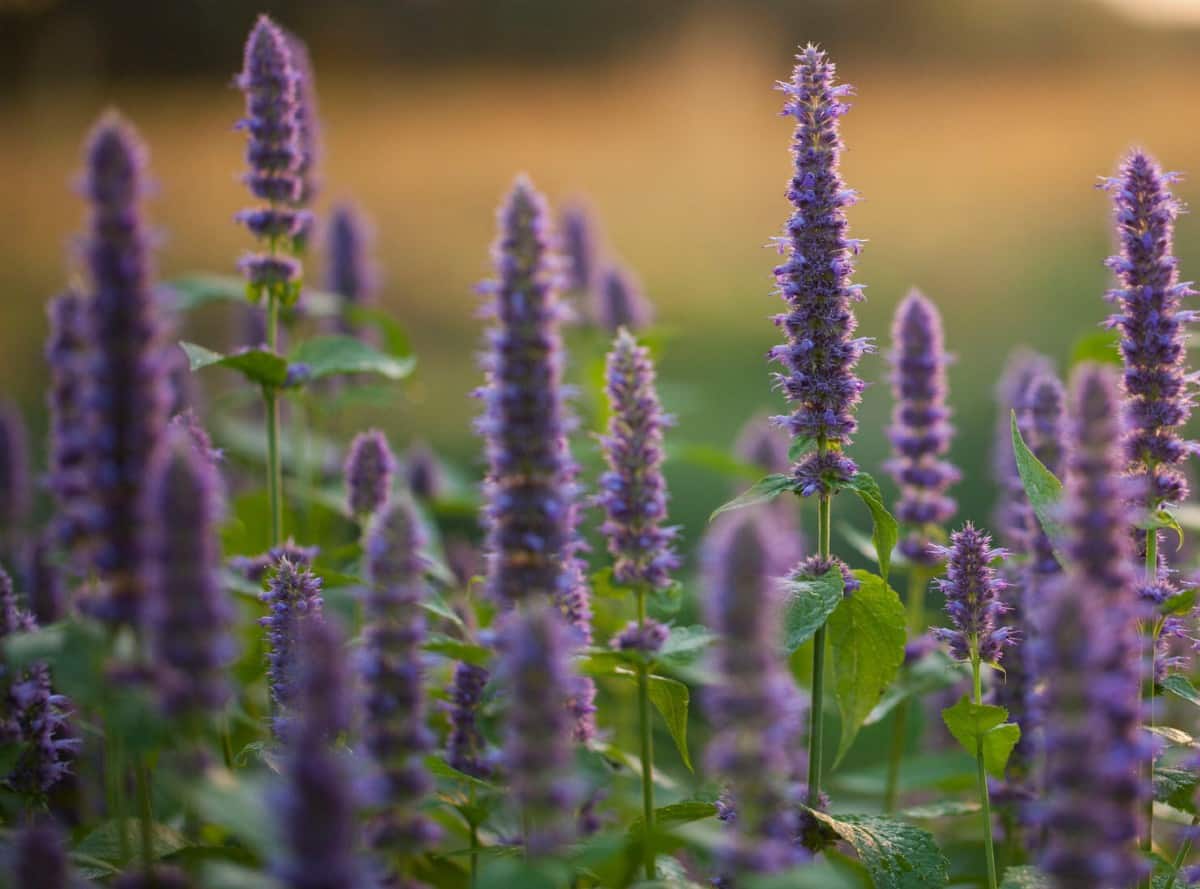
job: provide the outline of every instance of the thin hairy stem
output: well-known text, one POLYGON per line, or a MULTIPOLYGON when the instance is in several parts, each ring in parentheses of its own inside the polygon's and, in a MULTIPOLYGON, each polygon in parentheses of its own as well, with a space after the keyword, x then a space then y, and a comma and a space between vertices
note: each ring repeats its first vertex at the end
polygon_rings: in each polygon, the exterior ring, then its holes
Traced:
MULTIPOLYGON (((813 637, 813 668, 812 673, 807 803, 810 808, 815 808, 819 805, 823 749, 824 676, 825 664, 826 629, 823 624, 813 637)), ((830 557, 831 541, 831 508, 832 498, 830 494, 821 494, 818 500, 818 554, 823 558, 830 557)))
MULTIPOLYGON (((282 473, 280 450, 280 414, 277 388, 271 386, 263 386, 267 431, 267 483, 270 518, 270 547, 281 545, 283 536, 282 473)), ((279 299, 273 287, 268 292, 267 332, 268 346, 274 352, 277 346, 279 311, 279 299)))
MULTIPOLYGON (((643 848, 645 875, 648 880, 656 879, 655 855, 652 834, 654 825, 653 744, 649 692, 649 672, 646 663, 639 663, 637 670, 642 793, 644 834, 643 848)), ((644 629, 646 618, 646 595, 644 589, 639 588, 636 592, 639 629, 644 629)))
MULTIPOLYGON (((989 791, 984 763, 983 744, 982 735, 976 741, 977 776, 983 816, 985 852, 987 867, 989 889, 997 889, 998 886, 989 791)), ((972 649, 973 692, 975 705, 982 705, 982 692, 981 665, 977 644, 973 644, 972 649)))

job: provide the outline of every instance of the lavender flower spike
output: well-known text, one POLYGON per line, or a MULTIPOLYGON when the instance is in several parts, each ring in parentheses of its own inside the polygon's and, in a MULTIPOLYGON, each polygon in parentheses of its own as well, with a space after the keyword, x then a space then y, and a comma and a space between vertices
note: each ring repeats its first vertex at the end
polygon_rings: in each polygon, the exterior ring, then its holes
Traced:
POLYGON ((448 740, 447 758, 450 765, 460 771, 478 778, 488 778, 493 770, 486 754, 486 742, 479 728, 477 717, 482 704, 483 692, 490 676, 486 669, 466 662, 460 662, 456 666, 450 691, 451 710, 450 715, 451 730, 448 740))
POLYGON ((631 271, 622 267, 615 266, 605 269, 595 290, 593 301, 593 312, 596 323, 603 329, 615 334, 622 327, 637 331, 648 326, 653 322, 654 310, 631 271))
POLYGON ((88 459, 95 466, 89 476, 94 505, 90 513, 97 539, 92 567, 102 583, 102 598, 95 607, 99 616, 113 623, 140 624, 144 597, 140 573, 147 537, 144 490, 149 469, 165 433, 170 398, 163 330, 152 280, 150 237, 140 213, 140 201, 145 189, 145 151, 131 128, 114 114, 107 114, 94 129, 89 140, 83 189, 92 210, 84 246, 90 281, 86 328, 91 339, 86 429, 92 438, 88 459))
POLYGON ((613 576, 617 583, 648 591, 665 589, 671 582, 670 573, 680 562, 672 547, 675 529, 662 526, 667 517, 667 493, 663 473, 663 428, 670 420, 663 415, 655 387, 655 370, 648 352, 626 329, 619 330, 607 362, 607 391, 612 412, 607 435, 600 439, 608 468, 601 476, 599 501, 606 511, 606 519, 601 530, 607 538, 609 551, 614 557, 613 576))
POLYGON ((404 470, 409 491, 420 501, 436 501, 444 495, 446 483, 442 467, 435 452, 425 442, 417 441, 410 445, 404 457, 404 470))
POLYGON ((912 561, 926 565, 934 564, 936 560, 929 547, 933 541, 930 529, 944 525, 956 511, 956 502, 945 491, 961 477, 959 470, 944 459, 954 432, 947 403, 946 367, 950 360, 945 351, 940 314, 933 303, 914 288, 896 309, 892 332, 892 384, 895 401, 889 435, 895 456, 887 466, 902 492, 895 508, 896 517, 909 528, 909 533, 900 543, 901 552, 912 561))
POLYGON ((230 630, 233 614, 220 577, 220 547, 218 537, 220 502, 219 482, 212 462, 198 450, 186 429, 175 428, 160 461, 151 474, 148 514, 153 532, 144 568, 146 589, 151 593, 148 614, 164 706, 171 714, 195 714, 219 712, 230 694, 226 669, 234 653, 230 630))
POLYGON ((331 620, 308 621, 299 635, 304 654, 298 672, 296 718, 283 769, 285 784, 278 807, 285 850, 274 871, 288 889, 356 889, 367 884, 357 859, 357 799, 352 773, 332 744, 349 726, 352 714, 348 703, 353 700, 339 631, 331 620))
POLYGON ((770 350, 770 358, 782 365, 783 371, 774 375, 777 384, 794 407, 790 415, 776 419, 795 439, 815 441, 820 447, 793 468, 803 496, 826 493, 851 479, 857 467, 842 452, 856 428, 854 413, 865 384, 853 372, 861 356, 871 348, 867 340, 853 337, 857 322, 850 304, 862 298, 861 285, 851 284, 852 257, 859 252, 860 242, 848 237, 845 209, 855 202, 855 193, 843 184, 838 169, 841 146, 837 120, 849 109, 843 98, 852 92, 850 85, 835 84, 835 67, 824 52, 810 44, 799 54, 792 81, 779 86, 788 96, 784 111, 797 119, 792 143, 795 169, 787 195, 796 208, 779 243, 788 259, 774 271, 787 311, 774 317, 775 323, 786 332, 787 342, 770 350))
POLYGON ((370 259, 373 232, 363 213, 356 206, 341 202, 332 209, 327 228, 325 252, 327 269, 325 283, 325 288, 343 298, 342 311, 337 323, 339 331, 347 335, 357 335, 361 327, 349 316, 348 310, 354 307, 369 308, 375 304, 377 295, 377 275, 370 259))
POLYGON ((549 603, 534 601, 521 604, 506 616, 501 630, 499 676, 507 695, 507 728, 503 756, 511 794, 526 825, 526 853, 535 856, 550 855, 572 839, 579 789, 571 771, 573 718, 568 706, 579 682, 568 659, 572 644, 571 635, 558 610, 549 603))
POLYGON ((60 830, 51 819, 42 819, 26 825, 17 833, 13 843, 14 851, 12 866, 13 889, 68 889, 70 876, 66 850, 60 830))
POLYGON ((977 657, 985 664, 999 664, 1005 648, 1017 640, 1011 627, 997 626, 997 619, 1009 609, 999 595, 1007 586, 990 563, 1008 555, 1005 551, 992 548, 990 536, 977 530, 969 521, 960 530, 952 533, 949 547, 932 547, 933 552, 946 561, 946 577, 936 581, 946 600, 946 610, 954 626, 933 630, 936 638, 949 644, 952 656, 961 661, 972 661, 977 657))
POLYGON ((1180 308, 1183 298, 1196 294, 1187 283, 1178 281, 1177 260, 1172 254, 1174 222, 1182 207, 1167 187, 1179 177, 1163 172, 1155 160, 1139 150, 1126 157, 1116 177, 1105 180, 1102 186, 1112 194, 1120 253, 1107 261, 1121 285, 1107 294, 1120 310, 1108 320, 1121 334, 1120 350, 1125 364, 1124 382, 1127 427, 1126 450, 1128 466, 1145 484, 1146 505, 1153 510, 1163 503, 1180 503, 1187 497, 1187 481, 1178 467, 1196 447, 1180 435, 1193 407, 1195 378, 1186 372, 1186 324, 1196 319, 1196 312, 1180 308))
POLYGON ((300 101, 300 82, 288 36, 265 15, 259 17, 246 42, 243 70, 236 81, 246 96, 246 115, 238 125, 248 133, 247 161, 249 169, 245 181, 253 196, 263 202, 262 206, 241 212, 237 217, 254 235, 268 245, 269 252, 249 255, 242 261, 242 268, 252 286, 259 289, 296 282, 300 274, 300 264, 294 258, 275 253, 275 244, 282 239, 286 244, 303 230, 307 223, 307 213, 293 209, 303 196, 304 183, 299 173, 305 162, 301 140, 300 101))
POLYGON ((1127 493, 1121 476, 1125 461, 1121 453, 1121 420, 1115 373, 1096 365, 1078 367, 1072 379, 1069 414, 1072 418, 1064 504, 1069 570, 1048 587, 1033 616, 1037 631, 1030 654, 1038 676, 1046 677, 1038 702, 1043 729, 1044 791, 1033 812, 1047 836, 1039 865, 1064 889, 1135 885, 1147 870, 1134 844, 1142 828, 1140 815, 1146 790, 1138 776, 1149 752, 1138 727, 1140 689, 1136 591, 1127 493))
POLYGON ((764 574, 770 551, 770 535, 761 513, 748 512, 731 515, 714 525, 714 539, 704 558, 709 623, 719 635, 714 664, 719 678, 708 698, 714 725, 720 727, 706 754, 711 768, 727 782, 730 796, 736 801, 737 815, 731 826, 735 836, 722 853, 722 872, 729 877, 782 871, 798 863, 803 852, 796 840, 799 826, 789 788, 793 768, 792 751, 800 730, 801 714, 795 711, 791 679, 784 668, 776 639, 782 604, 777 580, 764 574))
POLYGON ((299 634, 307 623, 322 619, 323 599, 321 593, 321 580, 305 567, 284 556, 279 561, 262 598, 270 613, 259 622, 266 627, 268 684, 273 711, 273 731, 277 738, 285 736, 295 698, 299 634))
POLYGON ((18 531, 25 521, 32 501, 31 474, 29 465, 27 431, 20 409, 10 399, 0 399, 0 533, 18 531))
POLYGON ((347 502, 351 514, 362 521, 368 518, 382 508, 389 498, 395 469, 395 460, 384 434, 378 430, 370 430, 356 436, 352 442, 346 460, 344 471, 347 489, 347 502))
POLYGON ((416 852, 439 835, 433 824, 419 812, 420 801, 434 787, 422 757, 433 748, 433 738, 426 726, 421 645, 425 637, 425 623, 421 603, 429 593, 424 575, 428 566, 422 551, 428 543, 413 505, 404 498, 389 504, 374 520, 366 542, 366 566, 369 580, 363 650, 360 663, 365 691, 365 742, 377 769, 378 816, 371 825, 371 843, 374 848, 416 852))
POLYGON ((477 427, 485 439, 488 470, 485 484, 488 570, 487 590, 495 601, 506 606, 541 596, 556 597, 561 589, 564 557, 572 543, 573 472, 566 442, 567 423, 562 382, 562 348, 558 326, 563 313, 552 268, 546 203, 525 178, 519 178, 499 213, 500 235, 493 249, 498 279, 484 286, 492 298, 486 312, 493 320, 482 362, 486 379, 479 393, 486 407, 477 427))
POLYGON ((560 220, 562 250, 566 263, 567 272, 565 286, 568 291, 574 294, 583 295, 591 292, 596 278, 597 256, 599 252, 597 227, 592 211, 582 203, 570 203, 562 209, 560 220))
POLYGON ((1002 543, 1013 552, 1023 553, 1031 536, 1037 529, 1036 520, 1026 497, 1023 484, 1018 473, 1012 446, 1011 413, 1015 411, 1022 436, 1029 443, 1029 395, 1034 380, 1041 376, 1055 376, 1054 364, 1049 358, 1022 347, 1009 356, 996 388, 997 413, 992 457, 994 477, 1000 489, 998 501, 993 519, 1002 543))

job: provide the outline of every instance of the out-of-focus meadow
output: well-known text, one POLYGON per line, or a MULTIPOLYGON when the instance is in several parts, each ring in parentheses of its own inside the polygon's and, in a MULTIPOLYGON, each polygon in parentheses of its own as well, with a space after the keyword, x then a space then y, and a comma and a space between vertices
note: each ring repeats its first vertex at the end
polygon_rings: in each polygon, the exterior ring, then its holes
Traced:
MULTIPOLYGON (((1169 169, 1200 175, 1200 49, 1157 51, 1154 33, 1118 43, 1133 24, 1112 25, 1107 8, 1078 5, 1079 28, 1093 15, 1107 22, 1113 45, 1062 57, 1031 17, 1027 32, 973 25, 980 58, 966 46, 947 56, 902 51, 884 33, 847 43, 810 29, 782 35, 732 2, 689 14, 647 40, 573 64, 538 65, 526 52, 508 62, 489 57, 395 66, 357 65, 349 52, 325 66, 317 38, 316 65, 325 147, 323 201, 351 196, 375 218, 384 302, 407 326, 420 360, 419 374, 389 405, 360 408, 356 418, 385 428, 398 443, 424 437, 467 467, 478 467, 471 427, 479 329, 473 285, 488 274, 494 207, 517 171, 525 171, 556 200, 583 195, 601 215, 611 249, 638 271, 668 332, 661 368, 666 399, 678 417, 675 442, 728 445, 747 416, 782 403, 770 390, 763 354, 777 338, 767 316, 776 310, 767 242, 785 221, 789 131, 772 84, 790 72, 787 42, 823 41, 859 94, 844 124, 846 179, 864 198, 851 212, 853 234, 868 239, 856 279, 868 285, 860 331, 886 346, 890 313, 909 286, 918 285, 942 306, 953 352, 952 395, 960 430, 952 455, 973 482, 959 491, 963 516, 984 518, 992 495, 983 483, 993 421, 991 390, 1006 352, 1024 342, 1065 361, 1076 338, 1093 331, 1106 314, 1104 257, 1110 252, 1108 200, 1093 187, 1132 143, 1148 146, 1169 169), (987 43, 1038 37, 1037 51, 1005 53, 987 43)), ((41 426, 43 302, 67 283, 71 239, 81 223, 81 207, 71 190, 84 133, 103 107, 120 106, 150 143, 158 192, 151 211, 164 236, 160 265, 164 279, 203 268, 228 274, 249 240, 231 217, 247 200, 239 183, 244 140, 232 128, 242 109, 227 75, 200 73, 96 82, 78 78, 24 78, 0 97, 0 280, 4 382, 41 426)), ((694 533, 729 487, 720 477, 678 460, 672 467, 674 514, 694 533)), ((891 401, 880 355, 863 364, 870 381, 855 454, 873 472, 886 453, 883 431, 891 401)), ((1185 278, 1200 273, 1200 220, 1184 216, 1177 245, 1185 278)), ((240 66, 237 39, 205 48, 231 74, 240 66)), ((228 318, 204 314, 188 337, 213 341, 228 318)), ((1184 179, 1182 198, 1200 203, 1200 179, 1184 179)), ((984 16, 992 4, 963 2, 984 16)), ((867 16, 860 28, 884 27, 867 16)), ((247 6, 238 33, 252 20, 247 6)))

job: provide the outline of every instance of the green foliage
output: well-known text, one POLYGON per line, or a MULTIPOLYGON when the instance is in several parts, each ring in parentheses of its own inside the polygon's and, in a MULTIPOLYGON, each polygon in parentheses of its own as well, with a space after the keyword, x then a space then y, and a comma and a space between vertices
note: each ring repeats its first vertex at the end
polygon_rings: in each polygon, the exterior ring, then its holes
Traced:
POLYGON ((790 655, 812 638, 842 601, 844 589, 844 580, 839 567, 834 565, 821 577, 810 579, 800 579, 788 578, 781 583, 786 597, 783 616, 784 649, 790 655))
POLYGON ((1020 729, 1017 724, 1006 722, 1009 713, 1005 708, 993 705, 977 704, 964 695, 956 704, 942 711, 943 720, 951 733, 968 753, 975 756, 981 744, 985 768, 988 773, 997 778, 1003 778, 1009 756, 1020 738, 1020 729))
POLYGON ((688 687, 681 682, 663 676, 651 674, 649 678, 649 693, 650 701, 662 716, 683 762, 689 771, 693 770, 688 748, 687 732, 690 697, 688 687))
POLYGON ((905 642, 905 612, 896 592, 879 576, 860 570, 853 573, 862 586, 852 595, 842 599, 828 621, 828 636, 832 650, 832 670, 841 723, 841 733, 835 764, 846 754, 866 718, 877 705, 885 689, 894 678, 904 658, 905 642))
POLYGON ((890 684, 879 703, 870 713, 864 725, 871 725, 881 721, 903 702, 922 698, 935 692, 952 687, 970 677, 970 668, 965 664, 954 659, 939 649, 912 663, 902 667, 895 681, 890 684))
POLYGON ((1200 784, 1200 772, 1190 769, 1156 766, 1153 775, 1154 799, 1178 810, 1193 814, 1197 813, 1196 792, 1200 784))
POLYGON ((874 882, 876 889, 933 889, 946 885, 948 880, 947 863, 930 833, 914 826, 880 816, 866 815, 840 815, 836 817, 810 809, 812 816, 830 828, 854 849, 874 882))
POLYGON ((1062 484, 1031 451, 1024 441, 1018 426, 1015 411, 1010 416, 1012 444, 1016 465, 1028 500, 1044 532, 1050 540, 1060 564, 1066 565, 1066 561, 1059 547, 1064 539, 1065 532, 1057 514, 1063 494, 1062 484))
POLYGON ((1170 674, 1159 684, 1162 689, 1178 698, 1200 708, 1200 692, 1196 689, 1188 678, 1180 674, 1170 674))
POLYGON ((180 343, 188 358, 191 371, 197 371, 209 367, 223 367, 236 371, 249 381, 265 387, 280 388, 287 382, 288 361, 268 349, 258 348, 247 349, 227 355, 213 351, 199 345, 185 341, 180 343))
POLYGON ((410 375, 415 368, 416 360, 412 355, 398 356, 384 353, 357 338, 341 335, 328 335, 305 340, 292 350, 289 361, 294 365, 305 365, 309 370, 308 379, 317 380, 336 375, 359 374, 373 374, 389 380, 400 380, 410 375))
POLYGON ((746 491, 714 510, 710 516, 710 521, 723 513, 771 501, 785 492, 795 490, 795 481, 792 476, 785 474, 771 474, 762 478, 746 491))
POLYGON ((886 508, 881 490, 874 478, 865 472, 859 471, 853 477, 846 487, 855 492, 867 507, 872 517, 873 525, 872 538, 882 579, 886 583, 888 579, 892 555, 899 538, 899 527, 897 521, 886 508))
POLYGON ((1120 334, 1116 329, 1103 329, 1080 336, 1072 346, 1069 363, 1073 367, 1081 363, 1090 362, 1121 366, 1122 360, 1119 350, 1120 334))
POLYGON ((1053 889, 1052 881, 1033 866, 1017 866, 1008 868, 1004 874, 1000 889, 1053 889))

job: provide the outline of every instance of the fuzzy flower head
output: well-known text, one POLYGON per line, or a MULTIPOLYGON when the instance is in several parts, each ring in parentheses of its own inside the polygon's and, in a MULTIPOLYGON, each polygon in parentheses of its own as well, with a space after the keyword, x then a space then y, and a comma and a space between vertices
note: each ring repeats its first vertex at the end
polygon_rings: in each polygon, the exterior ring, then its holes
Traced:
POLYGON ((912 290, 897 307, 892 330, 892 385, 895 402, 889 434, 894 455, 887 467, 902 491, 895 508, 896 517, 911 530, 901 544, 901 550, 908 559, 924 564, 933 564, 930 528, 944 525, 956 512, 956 502, 945 493, 961 476, 957 468, 945 460, 954 431, 947 402, 946 367, 950 359, 945 351, 940 313, 935 305, 918 291, 912 290))
POLYGON ((946 561, 946 576, 937 583, 946 600, 946 610, 954 626, 935 630, 935 637, 949 644, 952 655, 959 660, 966 661, 978 658, 985 664, 999 664, 1004 648, 1017 641, 1011 627, 998 626, 998 618, 1009 609, 999 595, 1008 587, 991 563, 1008 555, 1004 550, 992 548, 990 536, 977 530, 970 521, 960 530, 952 533, 949 547, 935 547, 933 552, 946 561))
MULTIPOLYGON (((855 374, 855 367, 870 342, 853 336, 858 324, 850 305, 861 297, 861 286, 850 283, 854 257, 861 243, 847 236, 846 208, 855 202, 855 194, 843 184, 838 169, 841 144, 837 121, 849 108, 843 100, 852 91, 848 85, 835 83, 835 67, 824 52, 811 44, 800 52, 791 82, 779 84, 788 97, 784 112, 797 119, 793 139, 794 172, 787 194, 795 209, 778 244, 787 258, 775 271, 779 291, 788 309, 774 318, 788 340, 772 349, 769 356, 783 367, 774 379, 793 407, 791 414, 776 419, 795 438, 844 449, 856 428, 854 413, 865 385, 855 374)), ((797 470, 803 477, 818 478, 833 467, 797 470)), ((825 492, 820 485, 805 485, 808 495, 825 492)), ((842 475, 849 468, 844 464, 836 469, 842 475)))
POLYGON ((412 495, 422 501, 435 501, 444 495, 446 484, 445 474, 436 454, 426 443, 418 441, 409 446, 404 458, 404 471, 408 488, 412 495))
POLYGON ((449 716, 451 728, 447 743, 447 760, 454 769, 479 778, 488 778, 493 771, 490 757, 486 748, 486 742, 479 725, 479 716, 483 701, 483 695, 490 676, 485 668, 465 662, 459 662, 456 666, 449 694, 450 702, 449 716))
POLYGON ((630 270, 617 266, 604 269, 593 296, 593 313, 595 322, 604 330, 614 334, 622 327, 636 331, 648 326, 653 322, 654 309, 630 270))
POLYGON ((581 203, 571 203, 563 208, 560 218, 560 228, 563 254, 566 261, 566 290, 574 294, 586 294, 591 292, 596 274, 597 258, 599 251, 597 225, 590 209, 581 203))
POLYGON ((1107 295, 1119 307, 1108 323, 1121 332, 1120 348, 1125 367, 1123 380, 1126 397, 1126 458, 1131 469, 1145 484, 1144 502, 1152 509, 1165 502, 1180 503, 1187 497, 1187 482, 1179 467, 1196 447, 1180 435, 1194 405, 1194 377, 1186 371, 1187 325, 1197 314, 1181 307, 1183 299, 1194 294, 1188 283, 1178 280, 1177 261, 1173 254, 1173 224, 1182 207, 1168 188, 1179 177, 1163 172, 1154 158, 1135 150, 1125 159, 1115 177, 1103 181, 1103 187, 1111 193, 1120 252, 1107 260, 1120 285, 1107 295))
POLYGON ((266 629, 268 686, 275 713, 273 727, 277 736, 282 736, 290 717, 290 709, 294 705, 299 653, 299 634, 309 621, 322 619, 323 600, 321 592, 321 580, 307 568, 290 560, 286 556, 280 559, 262 599, 268 608, 268 615, 259 621, 266 629))
POLYGON ((792 464, 788 456, 788 439, 770 420, 765 414, 758 414, 746 422, 741 429, 734 445, 734 454, 740 460, 759 469, 765 473, 786 473, 792 464))
POLYGON ((599 501, 607 514, 602 529, 614 560, 613 576, 617 583, 657 590, 664 589, 671 583, 670 573, 679 563, 671 545, 676 529, 664 527, 667 513, 667 492, 663 473, 663 428, 669 420, 663 414, 655 387, 655 370, 648 351, 624 328, 617 335, 607 361, 607 390, 611 411, 608 433, 600 440, 608 468, 601 476, 599 501))
POLYGON ((355 307, 370 308, 376 303, 378 284, 376 270, 371 259, 372 245, 374 234, 369 222, 361 210, 349 203, 341 203, 334 206, 330 214, 326 234, 326 289, 342 298, 343 310, 338 322, 339 332, 349 335, 359 335, 361 327, 350 316, 349 310, 355 307))
POLYGON ((563 358, 559 327, 563 312, 552 267, 547 212, 543 198, 523 176, 518 180, 498 213, 500 233, 492 251, 498 277, 483 287, 490 298, 485 314, 493 320, 482 361, 486 381, 478 394, 485 406, 477 427, 484 438, 488 467, 484 491, 489 593, 496 602, 505 605, 540 596, 554 597, 561 588, 564 558, 572 539, 573 469, 566 446, 567 421, 562 380, 563 358))
POLYGON ((345 464, 344 473, 347 490, 347 501, 351 514, 361 520, 375 514, 386 502, 390 495, 395 465, 395 459, 384 434, 378 430, 370 430, 356 436, 349 449, 345 464))

